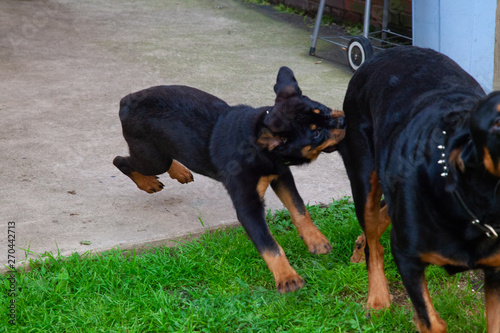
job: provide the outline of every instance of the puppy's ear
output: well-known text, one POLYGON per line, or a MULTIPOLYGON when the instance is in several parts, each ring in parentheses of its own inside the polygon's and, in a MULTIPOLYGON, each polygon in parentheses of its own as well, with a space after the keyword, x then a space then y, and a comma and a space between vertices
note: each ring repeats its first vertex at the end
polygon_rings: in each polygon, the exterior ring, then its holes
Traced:
POLYGON ((257 143, 262 146, 266 148, 267 148, 268 151, 271 151, 284 142, 283 138, 280 137, 272 133, 270 129, 263 127, 265 128, 262 128, 258 136, 257 143))
POLYGON ((276 101, 282 98, 285 99, 290 96, 298 94, 301 95, 302 93, 294 76, 293 72, 290 68, 286 67, 281 67, 278 72, 276 84, 274 86, 274 90, 276 94, 276 101))

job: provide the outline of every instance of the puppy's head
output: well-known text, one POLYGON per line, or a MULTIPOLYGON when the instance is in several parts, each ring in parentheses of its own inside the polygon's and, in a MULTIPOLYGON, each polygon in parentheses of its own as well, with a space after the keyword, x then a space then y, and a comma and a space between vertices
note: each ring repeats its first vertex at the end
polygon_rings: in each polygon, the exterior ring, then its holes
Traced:
POLYGON ((344 113, 340 111, 335 111, 318 102, 314 101, 303 95, 300 89, 292 71, 286 67, 282 67, 279 71, 274 89, 276 94, 275 105, 264 118, 263 125, 260 129, 257 142, 289 164, 299 164, 308 163, 316 159, 322 151, 329 153, 335 151, 339 142, 343 139, 345 134, 344 113))
POLYGON ((475 154, 477 159, 484 164, 485 169, 491 174, 500 178, 500 91, 492 93, 478 103, 472 111, 470 119, 470 130, 475 150, 475 154))

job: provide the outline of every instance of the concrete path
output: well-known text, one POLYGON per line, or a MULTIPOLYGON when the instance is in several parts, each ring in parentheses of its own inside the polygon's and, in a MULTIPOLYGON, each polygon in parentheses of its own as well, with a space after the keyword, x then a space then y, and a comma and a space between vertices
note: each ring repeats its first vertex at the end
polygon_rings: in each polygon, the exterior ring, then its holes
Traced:
MULTIPOLYGON (((118 118, 118 102, 124 95, 150 86, 162 84, 180 84, 193 86, 218 96, 231 104, 272 105, 274 100, 273 88, 278 68, 285 64, 293 69, 302 91, 312 98, 334 108, 340 108, 351 73, 345 65, 330 63, 308 55, 311 32, 272 18, 236 0, 121 1, 91 0, 5 0, 0 2, 0 264, 7 264, 8 222, 15 222, 16 260, 25 259, 24 248, 39 253, 47 251, 64 255, 92 250, 101 251, 117 247, 127 249, 154 246, 211 229, 235 225, 237 221, 233 207, 223 187, 210 179, 195 174, 195 183, 182 185, 163 175, 165 189, 153 196, 141 191, 112 165, 113 157, 128 153, 118 118)), ((340 155, 323 154, 313 165, 293 169, 299 191, 307 203, 316 204, 351 195, 340 155)), ((270 190, 266 196, 267 208, 274 210, 283 207, 270 190)))

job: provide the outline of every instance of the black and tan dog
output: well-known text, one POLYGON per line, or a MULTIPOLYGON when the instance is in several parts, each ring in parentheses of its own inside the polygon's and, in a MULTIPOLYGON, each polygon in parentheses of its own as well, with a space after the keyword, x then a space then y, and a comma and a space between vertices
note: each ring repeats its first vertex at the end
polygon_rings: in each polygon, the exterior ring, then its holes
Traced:
POLYGON ((442 266, 450 273, 474 269, 484 269, 488 333, 500 333, 500 239, 497 235, 500 231, 500 92, 486 96, 476 81, 449 58, 432 50, 413 47, 400 47, 380 52, 364 63, 351 79, 344 102, 346 122, 346 137, 339 146, 350 181, 358 219, 364 232, 359 246, 366 244, 365 250, 369 280, 367 307, 377 309, 389 306, 391 301, 383 264, 383 249, 379 241, 381 235, 392 221, 391 242, 392 253, 415 311, 415 324, 420 332, 446 332, 446 325, 433 307, 424 274, 425 268, 430 264, 442 266))
POLYGON ((284 66, 279 71, 274 89, 276 94, 274 106, 255 108, 244 105, 230 106, 221 99, 194 88, 183 86, 157 86, 128 95, 121 100, 119 113, 125 138, 129 147, 130 157, 117 156, 112 163, 133 180, 139 188, 149 193, 160 191, 164 186, 155 176, 165 172, 183 184, 193 181, 192 171, 215 179, 223 183, 231 198, 239 220, 272 272, 279 292, 295 291, 304 285, 304 281, 290 265, 283 250, 272 236, 266 223, 263 205, 263 196, 269 184, 288 210, 299 234, 312 253, 321 254, 330 252, 331 245, 321 232, 315 227, 297 190, 289 166, 308 163, 316 159, 321 152, 335 152, 338 143, 344 136, 344 120, 342 111, 335 111, 302 95, 292 71, 284 66))

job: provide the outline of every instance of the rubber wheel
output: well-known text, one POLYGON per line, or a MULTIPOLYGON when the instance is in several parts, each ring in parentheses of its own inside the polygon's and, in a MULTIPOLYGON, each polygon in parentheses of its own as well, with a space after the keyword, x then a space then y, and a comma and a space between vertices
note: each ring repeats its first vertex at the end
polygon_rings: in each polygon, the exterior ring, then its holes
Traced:
POLYGON ((352 71, 356 71, 365 61, 373 55, 373 50, 372 46, 370 42, 366 37, 362 36, 356 36, 350 40, 348 46, 347 50, 347 54, 349 65, 352 71))

